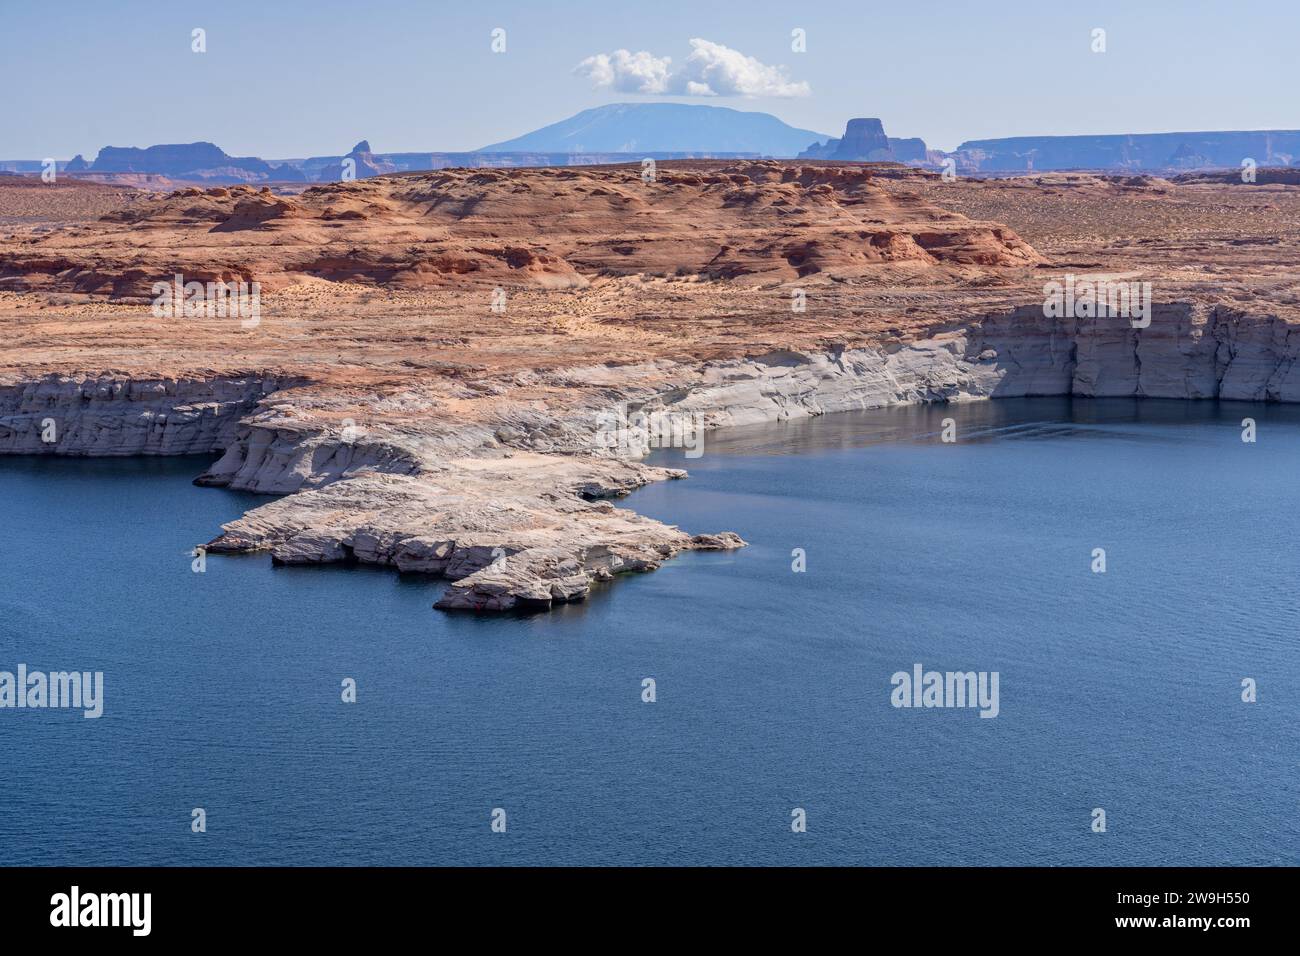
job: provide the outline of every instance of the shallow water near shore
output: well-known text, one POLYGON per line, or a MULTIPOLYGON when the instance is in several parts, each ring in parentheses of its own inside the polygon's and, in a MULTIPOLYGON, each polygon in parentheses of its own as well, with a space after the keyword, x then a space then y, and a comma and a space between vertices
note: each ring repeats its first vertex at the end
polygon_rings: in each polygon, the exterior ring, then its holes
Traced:
POLYGON ((104 717, 54 710, 0 710, 0 864, 1298 864, 1300 821, 1294 810, 1300 764, 1300 508, 1300 407, 1205 402, 1034 399, 856 412, 709 434, 702 459, 659 451, 652 461, 690 469, 691 479, 643 488, 622 504, 695 532, 734 530, 752 544, 738 553, 686 553, 657 571, 598 587, 586 603, 528 617, 449 615, 431 610, 444 582, 368 568, 273 568, 267 556, 208 557, 206 573, 192 573, 188 551, 261 498, 189 484, 208 459, 0 459, 0 669, 104 671, 104 717), (998 671, 999 716, 982 720, 975 709, 895 709, 890 676, 919 664, 938 671, 998 671), (339 701, 343 678, 357 680, 357 704, 339 701), (1258 421, 1258 442, 1241 442, 1242 418, 1258 421), (807 833, 791 833, 791 809, 807 811, 807 833), (1258 681, 1258 702, 1241 702, 1244 677, 1258 681), (207 833, 190 832, 194 807, 206 809, 207 833), (656 679, 657 703, 641 702, 643 677, 656 679), (1107 573, 1091 573, 1093 548, 1106 549, 1107 573), (507 810, 507 832, 490 832, 494 807, 507 810), (1107 833, 1091 832, 1093 808, 1106 809, 1107 833), (956 420, 956 443, 939 441, 946 417, 956 420), (803 549, 807 571, 792 572, 793 549, 803 549))

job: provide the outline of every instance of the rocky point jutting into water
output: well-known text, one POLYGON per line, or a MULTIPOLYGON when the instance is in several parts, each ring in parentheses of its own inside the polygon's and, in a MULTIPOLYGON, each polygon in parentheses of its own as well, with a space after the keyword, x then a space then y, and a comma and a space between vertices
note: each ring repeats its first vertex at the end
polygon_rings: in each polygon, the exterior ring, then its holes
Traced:
POLYGON ((369 562, 450 579, 441 607, 495 610, 581 599, 594 581, 656 566, 682 549, 727 549, 744 543, 720 528, 680 530, 610 503, 640 485, 685 474, 639 462, 656 435, 902 403, 1063 394, 1297 401, 1299 188, 1077 175, 953 182, 891 164, 685 162, 662 164, 648 183, 640 166, 547 170, 450 170, 315 187, 293 198, 239 186, 145 198, 86 184, 0 187, 0 217, 51 201, 59 212, 38 223, 25 214, 0 230, 0 301, 7 342, 0 370, 0 452, 74 455, 219 453, 198 483, 281 495, 226 526, 208 545, 214 551, 265 551, 282 563, 369 562), (1044 312, 1044 285, 1075 275, 1151 284, 1150 320, 1044 312), (213 315, 156 317, 150 303, 154 283, 241 279, 263 287, 257 322, 213 315))

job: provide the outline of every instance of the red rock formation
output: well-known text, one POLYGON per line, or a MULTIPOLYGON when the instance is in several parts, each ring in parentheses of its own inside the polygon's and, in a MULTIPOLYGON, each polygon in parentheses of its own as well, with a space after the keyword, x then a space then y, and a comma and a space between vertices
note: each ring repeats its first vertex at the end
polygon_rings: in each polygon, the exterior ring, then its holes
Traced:
POLYGON ((664 164, 648 182, 639 166, 573 169, 448 170, 314 186, 293 198, 246 186, 183 190, 107 216, 101 226, 76 235, 54 234, 0 249, 0 288, 69 290, 123 297, 147 296, 152 282, 180 273, 240 275, 271 289, 311 278, 416 288, 487 286, 556 288, 585 286, 595 276, 632 275, 724 278, 753 284, 792 280, 820 273, 832 277, 860 276, 890 263, 937 269, 1033 265, 1041 257, 1008 227, 968 219, 918 197, 897 197, 874 181, 871 167, 763 162, 688 162, 664 164))

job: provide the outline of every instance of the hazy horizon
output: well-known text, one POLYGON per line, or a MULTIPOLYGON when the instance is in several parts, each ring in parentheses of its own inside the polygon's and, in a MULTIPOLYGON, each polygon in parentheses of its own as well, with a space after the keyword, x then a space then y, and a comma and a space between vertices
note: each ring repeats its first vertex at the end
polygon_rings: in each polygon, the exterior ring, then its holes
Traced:
MULTIPOLYGON (((298 160, 321 156, 345 156, 352 147, 368 137, 359 137, 333 152, 320 153, 300 151, 286 154, 258 153, 234 153, 219 142, 211 140, 193 140, 182 143, 165 141, 142 143, 106 143, 99 147, 140 148, 161 145, 185 145, 197 142, 212 142, 234 158, 246 156, 275 160, 298 160)), ((1135 135, 1168 135, 1219 132, 1294 132, 1300 127, 1292 128, 1277 127, 1262 129, 1252 129, 1223 127, 1212 129, 1138 129, 1123 131, 1135 135)), ((430 153, 464 153, 484 151, 480 149, 466 150, 443 149, 435 145, 416 148, 390 149, 382 148, 371 142, 375 154, 430 153)), ((568 119, 577 114, 570 114, 540 122, 532 129, 519 131, 520 136, 568 119)), ((966 137, 965 141, 1033 137, 1040 134, 1018 134, 1013 136, 966 137)), ((1071 137, 1115 135, 1115 133, 1085 133, 1041 134, 1071 137)), ((33 160, 38 157, 0 155, 0 161, 33 160)), ((845 132, 842 127, 834 131, 822 131, 819 135, 826 137, 839 137, 845 132)), ((80 153, 87 162, 94 162, 97 150, 80 153)), ((702 106, 721 106, 721 104, 685 102, 679 105, 702 106)), ((768 113, 764 110, 746 110, 739 106, 728 107, 741 112, 768 113)), ((643 105, 628 100, 600 106, 618 105, 643 105)), ((54 157, 60 161, 71 160, 76 154, 54 157)), ((892 136, 897 135, 886 124, 886 132, 892 136)), ((927 140, 929 148, 940 148, 927 140)), ((655 102, 679 102, 671 99, 655 102)), ((609 152, 602 150, 595 150, 592 152, 609 152)), ((518 136, 512 136, 505 139, 514 139, 518 136)))
POLYGON ((1300 129, 1289 81, 1291 27, 1300 26, 1300 12, 1275 0, 1253 6, 1249 17, 1223 1, 1182 4, 1159 0, 1136 10, 1114 2, 1093 2, 1085 14, 1013 2, 991 11, 942 2, 930 7, 923 32, 907 9, 869 10, 838 0, 795 11, 771 2, 701 6, 666 0, 633 16, 626 5, 577 0, 556 11, 514 2, 487 2, 468 10, 445 3, 382 0, 364 7, 329 0, 268 6, 235 0, 216 10, 201 4, 133 0, 114 5, 66 4, 56 31, 39 7, 9 9, 0 49, 12 120, 0 138, 0 159, 93 157, 101 147, 211 141, 233 156, 284 158, 342 154, 363 138, 378 152, 472 151, 609 103, 674 102, 770 113, 790 125, 838 136, 851 116, 881 117, 890 136, 924 138, 931 147, 951 150, 964 140, 1025 136, 1300 129), (192 52, 193 30, 205 30, 206 52, 192 52), (1105 29, 1106 52, 1092 50, 1094 29, 1105 29), (504 29, 504 52, 493 52, 493 30, 504 29), (793 30, 804 30, 805 51, 794 51, 793 30))

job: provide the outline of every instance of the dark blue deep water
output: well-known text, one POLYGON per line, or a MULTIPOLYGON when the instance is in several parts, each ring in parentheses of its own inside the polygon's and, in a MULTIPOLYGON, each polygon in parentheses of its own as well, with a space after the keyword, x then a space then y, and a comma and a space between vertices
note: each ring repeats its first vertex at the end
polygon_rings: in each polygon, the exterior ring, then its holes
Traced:
POLYGON ((0 669, 103 670, 106 713, 97 721, 69 711, 0 710, 0 862, 12 864, 700 864, 1253 864, 1300 863, 1300 408, 1205 403, 1039 400, 849 414, 712 435, 702 459, 656 458, 691 468, 691 480, 653 485, 625 503, 692 531, 737 530, 752 546, 731 554, 695 553, 597 590, 586 604, 530 617, 447 616, 430 608, 442 584, 378 569, 273 569, 268 557, 209 557, 206 574, 191 573, 188 550, 260 499, 191 485, 202 460, 0 459, 0 669), (890 706, 890 676, 919 662, 932 669, 1000 672, 1000 714, 890 706), (945 416, 958 420, 955 445, 937 440, 945 416), (357 679, 358 703, 340 702, 342 678, 357 679), (206 808, 207 833, 190 833, 193 807, 206 808), (808 833, 791 833, 793 807, 807 810, 808 833), (1239 440, 1245 416, 1258 420, 1258 442, 1239 440), (1258 702, 1241 702, 1242 678, 1257 680, 1258 702), (1107 833, 1090 832, 1093 807, 1107 811, 1107 833), (641 702, 643 677, 656 678, 658 702, 641 702), (507 810, 507 832, 489 830, 492 808, 507 810), (1095 547, 1107 549, 1107 573, 1089 570, 1095 547), (792 572, 792 549, 805 549, 807 572, 792 572))

